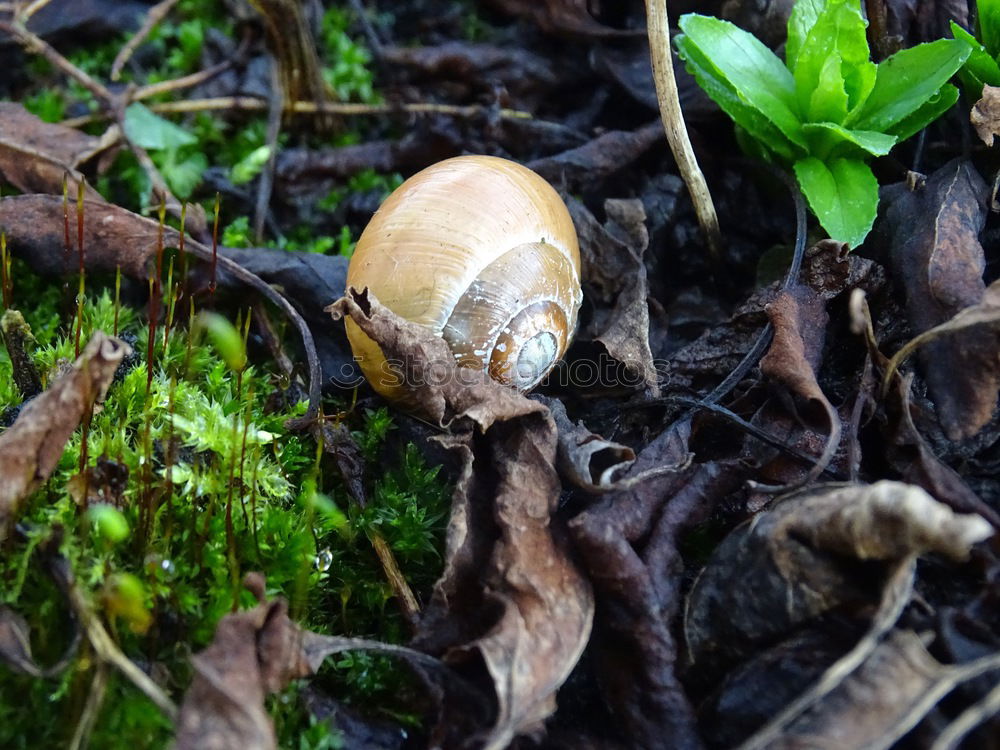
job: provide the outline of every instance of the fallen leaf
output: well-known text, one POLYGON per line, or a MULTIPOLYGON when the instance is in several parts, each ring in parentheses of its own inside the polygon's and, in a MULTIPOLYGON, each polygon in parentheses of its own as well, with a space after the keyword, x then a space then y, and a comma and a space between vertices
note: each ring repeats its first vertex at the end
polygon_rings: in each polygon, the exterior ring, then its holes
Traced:
MULTIPOLYGON (((984 252, 978 238, 985 222, 988 188, 969 161, 955 160, 942 167, 928 178, 925 186, 912 191, 904 184, 891 185, 883 190, 884 213, 876 235, 887 248, 895 277, 901 280, 906 296, 906 307, 911 329, 917 335, 954 317, 962 309, 981 302, 985 287, 982 277, 985 266, 984 252)), ((970 333, 932 341, 919 352, 922 369, 944 431, 954 441, 975 435, 989 420, 996 405, 1000 374, 997 364, 998 341, 994 336, 984 337, 970 333)))
MULTIPOLYGON (((70 195, 75 199, 79 186, 84 180, 76 166, 109 147, 109 140, 87 135, 81 131, 56 124, 46 123, 15 102, 0 102, 0 180, 8 182, 26 194, 37 192, 62 195, 64 178, 70 195)), ((84 185, 87 200, 103 201, 102 196, 88 184, 84 185)))
POLYGON ((585 292, 595 303, 594 315, 581 332, 581 336, 600 343, 610 356, 625 367, 628 375, 620 380, 619 385, 632 388, 641 387, 653 398, 659 394, 658 378, 649 344, 649 319, 646 270, 642 257, 648 243, 643 205, 639 200, 609 200, 604 203, 608 221, 602 226, 582 203, 573 199, 568 205, 578 233, 583 267, 582 273, 585 292))
POLYGON ((987 147, 992 147, 996 136, 1000 131, 1000 87, 993 86, 986 84, 983 89, 981 98, 973 106, 970 113, 970 120, 974 127, 977 134, 987 147))
MULTIPOLYGON (((574 544, 594 587, 596 605, 594 635, 588 652, 595 665, 597 681, 626 747, 661 747, 667 737, 671 748, 682 750, 701 748, 693 710, 677 675, 678 649, 671 622, 682 605, 683 570, 678 545, 682 531, 705 519, 716 505, 740 487, 746 470, 736 463, 704 463, 675 474, 654 478, 624 491, 607 494, 568 523, 574 544)), ((686 420, 669 428, 642 450, 625 478, 666 465, 678 465, 688 453, 690 423, 686 420)))
POLYGON ((531 161, 527 166, 567 192, 594 190, 601 181, 608 179, 639 159, 665 137, 662 124, 657 120, 632 131, 612 131, 605 133, 582 145, 531 161))
POLYGON ((798 407, 797 411, 810 425, 821 424, 827 434, 826 448, 814 465, 798 482, 804 484, 816 479, 830 461, 840 441, 841 423, 838 414, 821 389, 816 379, 827 325, 829 319, 822 299, 808 287, 794 286, 780 292, 777 298, 765 308, 774 329, 774 335, 769 349, 760 362, 761 372, 775 383, 782 385, 798 407))
POLYGON ((120 361, 131 350, 127 345, 98 331, 93 336, 71 368, 48 389, 24 406, 13 425, 0 434, 0 506, 0 541, 6 537, 9 526, 17 517, 21 501, 44 482, 57 466, 66 443, 88 411, 104 397, 120 361))
POLYGON ((212 643, 192 658, 195 675, 185 695, 177 722, 175 750, 268 750, 276 747, 274 727, 264 703, 265 695, 283 690, 292 680, 312 675, 329 655, 357 649, 373 650, 396 655, 446 675, 436 660, 403 647, 358 639, 320 635, 301 628, 289 618, 287 602, 279 598, 267 602, 263 575, 252 573, 244 577, 244 584, 259 600, 253 609, 224 616, 218 623, 212 643))
POLYGON ((845 603, 871 601, 871 584, 887 574, 876 566, 861 580, 849 561, 891 562, 932 551, 955 560, 965 560, 972 545, 993 535, 991 525, 979 515, 957 514, 916 486, 886 480, 870 485, 834 485, 793 493, 730 533, 717 548, 689 594, 684 629, 691 661, 701 670, 723 670, 753 653, 760 645, 790 633, 797 625, 845 603))
POLYGON ((588 38, 627 37, 646 33, 642 30, 628 30, 612 28, 596 21, 589 11, 588 0, 492 0, 491 4, 512 15, 528 17, 535 21, 543 31, 588 38))
POLYGON ((535 396, 535 400, 540 400, 548 406, 558 430, 558 467, 562 476, 575 485, 590 492, 602 492, 612 489, 616 479, 626 472, 635 461, 636 456, 631 448, 608 440, 591 432, 581 423, 574 424, 567 415, 564 405, 558 399, 535 396))
MULTIPOLYGON (((294 305, 308 325, 315 339, 325 386, 343 389, 354 388, 363 381, 342 327, 330 325, 329 315, 323 309, 330 301, 342 295, 346 285, 346 274, 349 259, 343 256, 256 248, 220 248, 218 252, 276 288, 294 305)), ((216 279, 219 285, 240 290, 243 282, 221 268, 216 279)))
MULTIPOLYGON (((490 380, 487 375, 457 368, 445 341, 420 326, 400 319, 378 303, 370 293, 353 290, 328 308, 335 319, 347 315, 380 346, 386 358, 402 363, 402 382, 408 391, 405 405, 433 423, 450 425, 452 434, 443 439, 465 462, 455 492, 448 532, 445 570, 423 615, 414 645, 474 674, 491 686, 494 710, 473 729, 478 743, 487 748, 504 748, 519 734, 537 731, 555 708, 555 694, 576 664, 589 637, 593 613, 592 593, 552 525, 561 489, 556 472, 556 428, 545 406, 490 380)), ((447 715, 436 728, 445 746, 467 743, 469 716, 447 715)))

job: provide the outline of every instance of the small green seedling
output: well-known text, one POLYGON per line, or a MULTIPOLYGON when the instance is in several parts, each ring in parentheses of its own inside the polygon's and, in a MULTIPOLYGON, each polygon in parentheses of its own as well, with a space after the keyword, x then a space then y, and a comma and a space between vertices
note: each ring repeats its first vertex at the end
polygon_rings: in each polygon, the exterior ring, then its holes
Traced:
POLYGON ((967 42, 972 50, 959 75, 967 94, 975 99, 981 97, 984 84, 1000 87, 1000 28, 1000 0, 977 0, 976 32, 975 36, 952 20, 951 28, 954 38, 967 42))
POLYGON ((861 243, 870 231, 877 212, 878 184, 866 162, 873 156, 886 155, 896 143, 911 136, 944 113, 957 101, 958 90, 947 82, 970 56, 971 48, 965 40, 944 39, 903 50, 877 65, 870 60, 866 26, 858 0, 798 0, 789 19, 785 63, 754 36, 721 19, 689 13, 678 20, 682 33, 674 39, 679 54, 706 93, 736 122, 743 147, 753 154, 791 166, 810 207, 831 238, 854 247, 861 243))

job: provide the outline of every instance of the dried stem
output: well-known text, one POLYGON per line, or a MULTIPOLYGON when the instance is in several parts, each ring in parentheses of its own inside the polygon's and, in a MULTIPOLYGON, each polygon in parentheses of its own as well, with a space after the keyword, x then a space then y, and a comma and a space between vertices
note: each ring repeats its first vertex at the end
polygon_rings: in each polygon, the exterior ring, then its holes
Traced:
POLYGON ((693 151, 683 118, 673 67, 670 45, 668 18, 665 0, 646 0, 647 27, 654 80, 661 117, 668 142, 682 177, 686 183, 693 202, 697 217, 713 260, 718 269, 721 265, 722 238, 716 211, 706 182, 693 151))
POLYGON ((179 0, 162 0, 149 10, 141 28, 129 39, 116 56, 113 62, 110 73, 111 80, 115 81, 119 80, 122 69, 136 50, 148 36, 158 23, 169 13, 179 0))
POLYGON ((159 94, 170 93, 199 85, 232 67, 234 59, 240 56, 239 49, 234 56, 203 70, 178 78, 147 85, 137 88, 131 96, 131 101, 139 101, 159 94))
MULTIPOLYGON (((479 105, 456 105, 429 103, 414 103, 375 105, 333 102, 319 104, 306 101, 295 101, 287 108, 294 114, 336 114, 350 116, 369 116, 399 114, 437 114, 460 117, 474 117, 493 113, 490 108, 479 105)), ((252 97, 219 97, 160 103, 149 105, 152 111, 162 114, 171 114, 219 110, 266 111, 269 107, 268 100, 252 97)), ((95 122, 108 116, 99 113, 66 120, 60 123, 68 127, 77 127, 95 122)), ((521 110, 501 109, 498 114, 501 119, 518 120, 533 120, 531 113, 521 110)))

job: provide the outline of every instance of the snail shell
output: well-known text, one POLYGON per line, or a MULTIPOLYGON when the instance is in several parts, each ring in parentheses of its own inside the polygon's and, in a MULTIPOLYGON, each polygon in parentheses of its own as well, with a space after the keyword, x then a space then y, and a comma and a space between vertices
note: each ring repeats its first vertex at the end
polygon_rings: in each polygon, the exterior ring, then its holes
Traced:
MULTIPOLYGON (((407 179, 381 206, 358 240, 347 274, 347 288, 370 288, 380 302, 398 315, 427 328, 446 339, 459 366, 488 371, 495 380, 525 391, 537 385, 565 353, 574 330, 581 301, 579 249, 572 220, 562 199, 546 181, 524 166, 501 158, 485 156, 462 156, 439 162, 407 179)), ((386 364, 379 348, 348 317, 346 330, 355 356, 374 390, 390 398, 401 397, 399 378, 386 364)))

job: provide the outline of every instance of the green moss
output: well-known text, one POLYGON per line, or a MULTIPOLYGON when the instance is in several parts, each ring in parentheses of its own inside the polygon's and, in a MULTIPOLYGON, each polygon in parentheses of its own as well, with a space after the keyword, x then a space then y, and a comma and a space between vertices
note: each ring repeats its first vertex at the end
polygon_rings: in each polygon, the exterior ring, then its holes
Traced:
MULTIPOLYGON (((286 420, 304 413, 305 401, 271 412, 266 405, 281 379, 270 362, 254 362, 237 374, 207 340, 196 340, 180 320, 164 337, 162 320, 154 337, 152 380, 146 363, 150 333, 141 311, 118 309, 119 331, 134 341, 135 355, 117 376, 103 405, 94 413, 87 435, 87 464, 92 467, 99 457, 128 471, 121 496, 92 496, 89 502, 113 504, 116 534, 107 534, 66 488, 79 467, 83 435, 78 429, 69 442, 51 479, 27 501, 21 515, 32 541, 12 544, 0 559, 0 599, 27 618, 41 663, 57 660, 68 640, 66 604, 31 554, 35 545, 58 525, 64 532, 63 550, 81 586, 99 608, 126 654, 149 667, 178 702, 191 677, 189 655, 210 643, 217 622, 237 604, 252 603, 238 584, 243 574, 254 569, 266 574, 269 594, 288 597, 297 620, 314 629, 402 642, 406 631, 368 537, 376 532, 389 542, 408 581, 423 598, 440 572, 448 488, 413 446, 401 446, 399 454, 384 460, 393 425, 386 409, 347 416, 362 449, 379 472, 370 477, 369 504, 362 510, 351 501, 330 458, 319 456, 311 435, 287 431, 286 420)), ((0 747, 63 746, 73 732, 94 678, 92 656, 84 649, 66 672, 51 681, 7 676, 0 683, 0 747)), ((413 722, 416 691, 404 667, 384 657, 349 653, 324 666, 318 682, 340 698, 371 711, 413 722)), ((16 263, 14 302, 32 302, 23 311, 39 340, 34 360, 50 384, 74 353, 74 322, 63 285, 40 279, 16 263)), ((114 673, 94 729, 91 747, 166 747, 171 731, 168 721, 131 685, 114 673)), ((312 720, 295 701, 278 698, 269 704, 288 747, 337 747, 338 736, 312 720)), ((89 291, 83 306, 83 342, 97 329, 112 330, 116 313, 113 292, 89 291)), ((9 385, 10 362, 0 354, 0 411, 18 404, 19 396, 9 385)))

